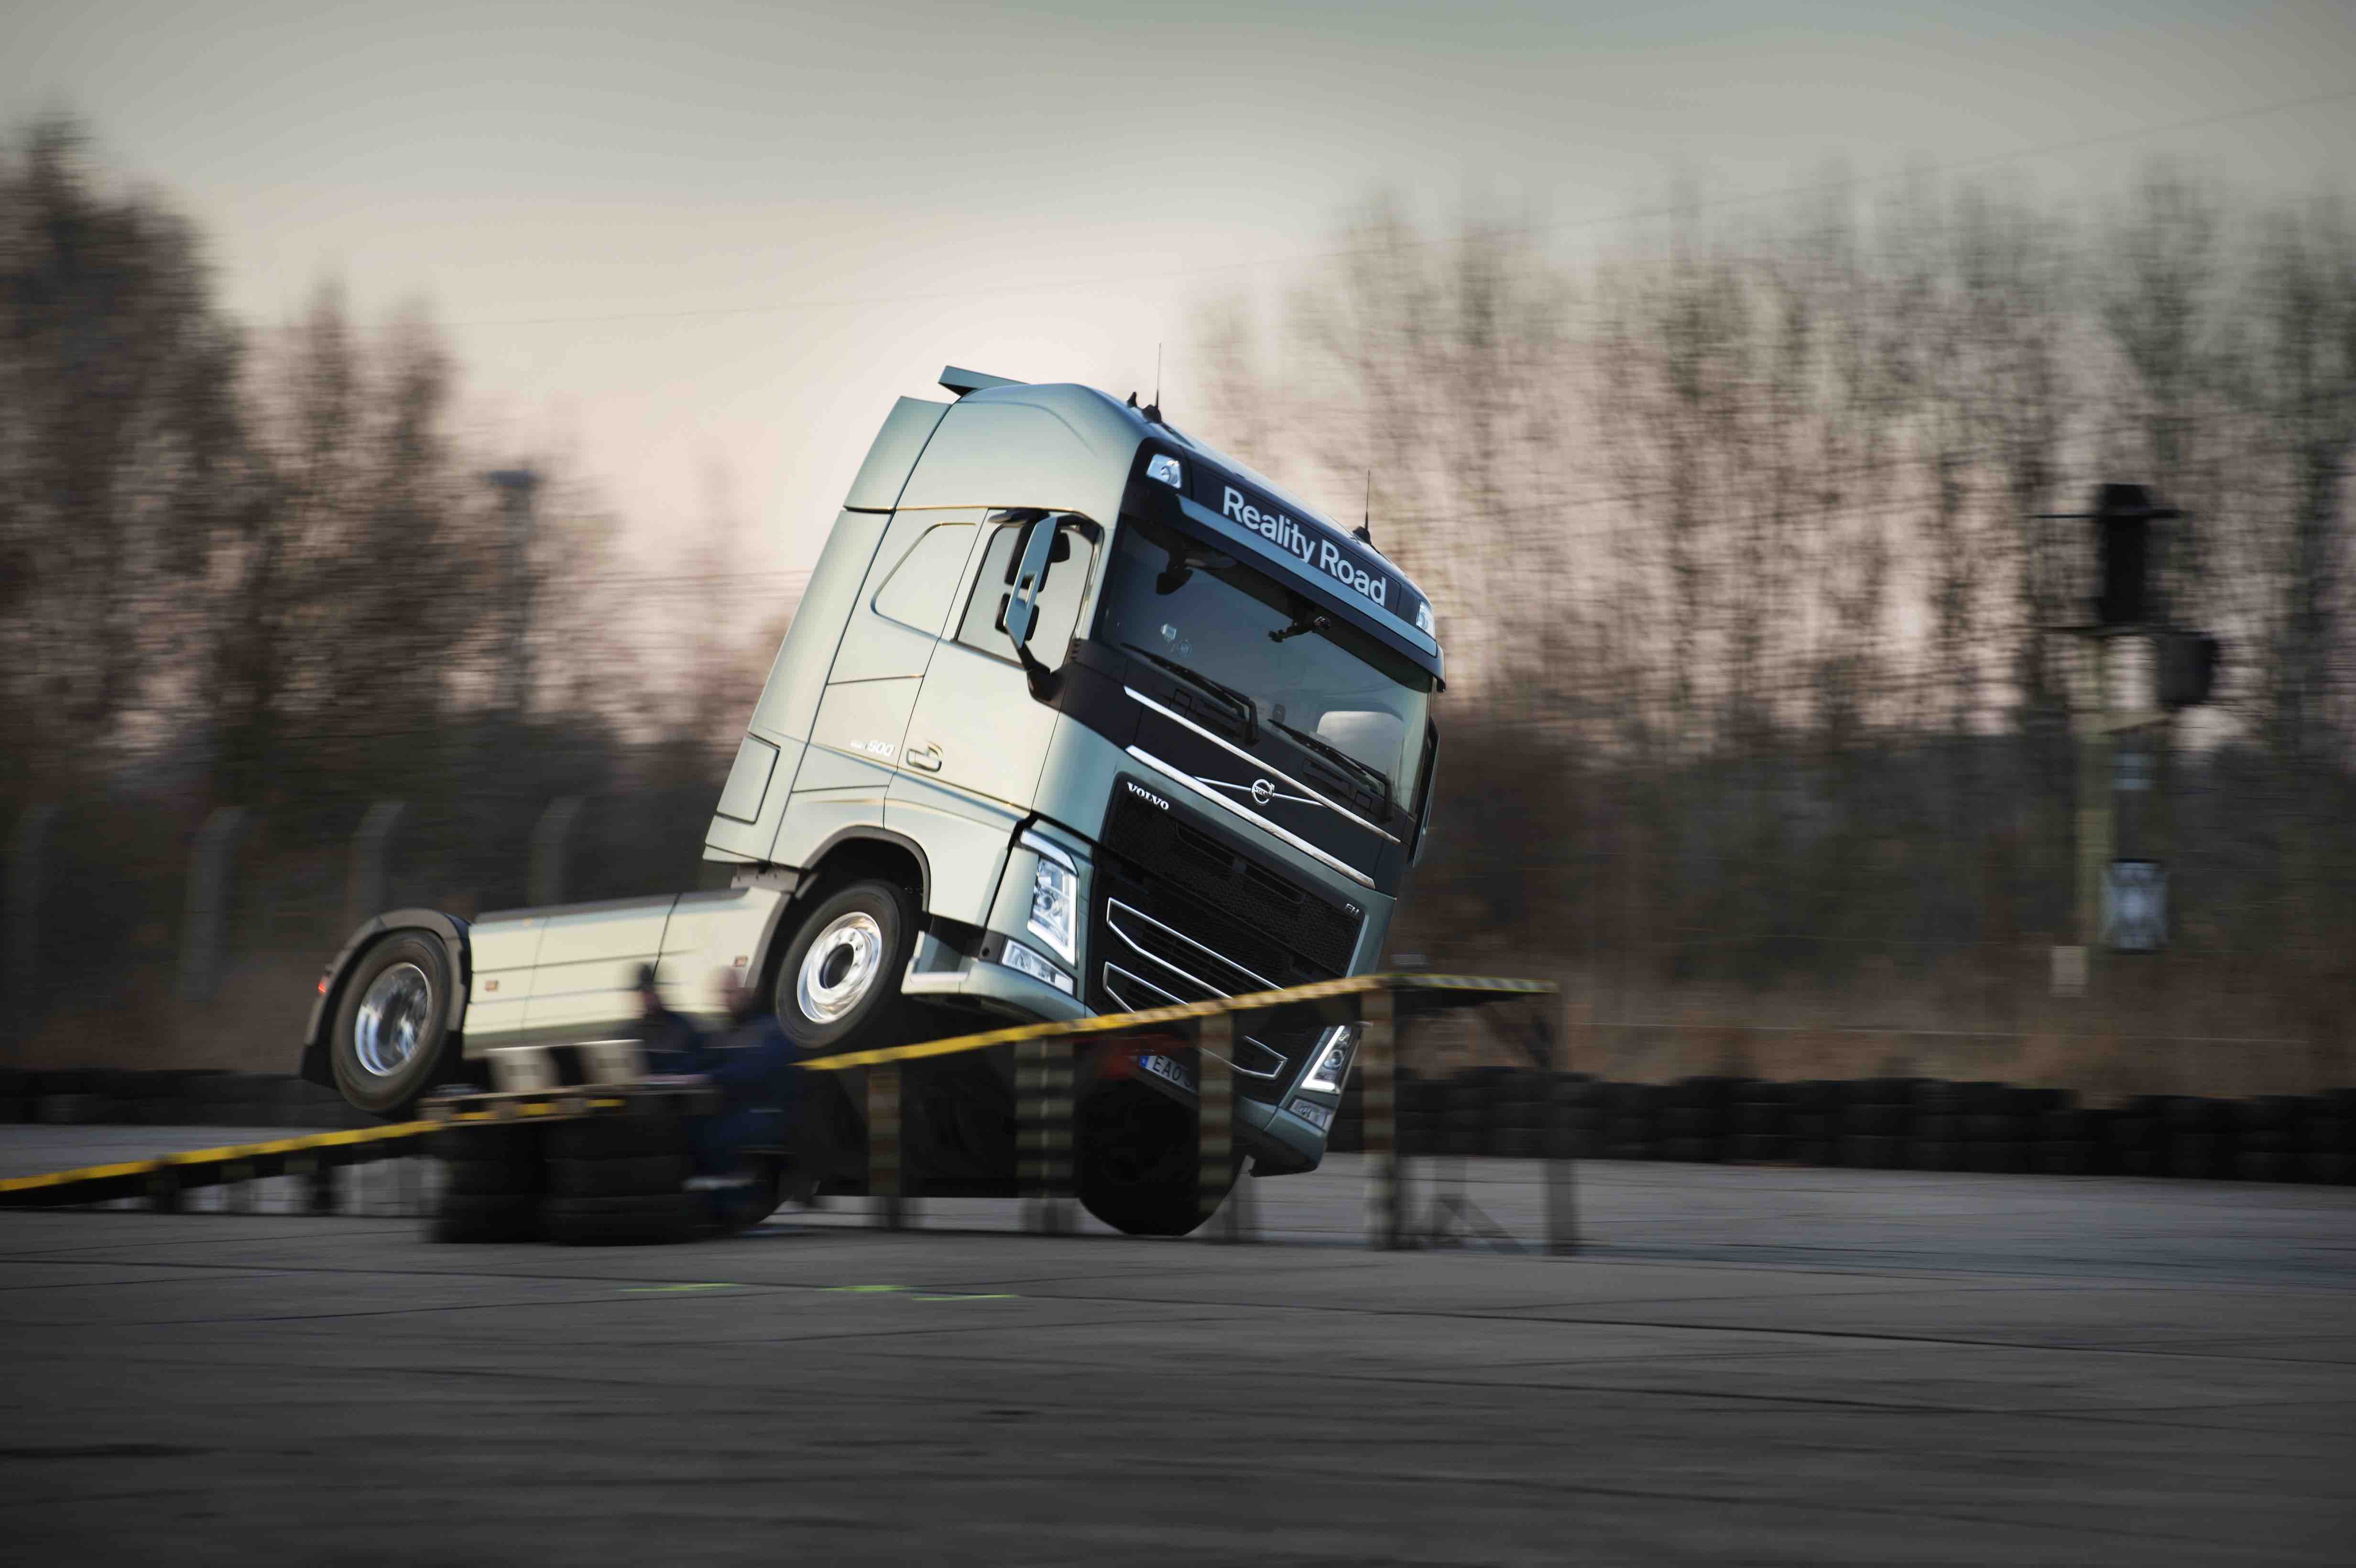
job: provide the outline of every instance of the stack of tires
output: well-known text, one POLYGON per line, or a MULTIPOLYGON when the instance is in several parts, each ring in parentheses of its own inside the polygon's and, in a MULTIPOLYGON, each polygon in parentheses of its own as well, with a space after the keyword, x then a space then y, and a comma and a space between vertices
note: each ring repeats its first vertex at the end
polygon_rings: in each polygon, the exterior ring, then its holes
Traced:
POLYGON ((497 1243, 530 1241, 539 1236, 543 1171, 541 1144, 543 1128, 537 1124, 514 1121, 455 1123, 435 1128, 427 1139, 428 1154, 439 1162, 442 1184, 429 1233, 434 1241, 446 1243, 497 1243))
POLYGON ((1549 1126, 1555 1118, 1551 1074, 1517 1068, 1502 1073, 1492 1083, 1488 1112, 1490 1152, 1504 1158, 1543 1158, 1549 1151, 1549 1126))
POLYGON ((1744 1163, 1776 1163, 1789 1158, 1790 1084, 1756 1080, 1743 1080, 1729 1105, 1729 1158, 1744 1163))
POLYGON ((1669 1086, 1659 1115, 1662 1157, 1677 1161, 1716 1163, 1724 1158, 1730 1127, 1730 1107, 1741 1081, 1728 1077, 1697 1075, 1669 1086))
POLYGON ((1826 1166, 1835 1164, 1844 1097, 1838 1082, 1812 1080, 1795 1082, 1787 1086, 1788 1158, 1801 1165, 1826 1166))
POLYGON ((554 1123, 546 1131, 546 1195, 541 1208, 541 1232, 549 1242, 571 1245, 637 1245, 667 1243, 689 1239, 703 1228, 704 1206, 685 1187, 691 1173, 686 1118, 674 1111, 650 1109, 641 1114, 593 1116, 554 1123))
POLYGON ((2105 1129, 2111 1168, 2128 1176, 2154 1177, 2167 1175, 2168 1097, 2143 1094, 2131 1099, 2111 1117, 2105 1129))
POLYGON ((1964 1109, 1965 1168, 1982 1174, 2019 1174, 2029 1168, 2028 1146, 2032 1139, 2034 1107, 2022 1097, 2025 1093, 2002 1083, 1971 1082, 1958 1085, 1964 1109))
POLYGON ((2307 1180, 2336 1184, 2356 1183, 2356 1090, 2343 1089, 2310 1100, 2303 1125, 2306 1139, 2303 1158, 2307 1180))
POLYGON ((2231 1174, 2233 1152, 2229 1134, 2230 1124, 2223 1103, 2201 1097, 2179 1096, 2167 1102, 2168 1150, 2165 1173, 2182 1179, 2221 1179, 2231 1174))
POLYGON ((1960 1085, 1941 1081, 1928 1080, 1915 1083, 1909 1096, 1912 1111, 1905 1148, 1907 1168, 1921 1171, 1949 1172, 1968 1168, 1968 1144, 1965 1136, 1968 1098, 1960 1085))
POLYGON ((1609 1159, 1649 1160, 1660 1157, 1660 1117, 1667 1095, 1661 1085, 1621 1083, 1607 1085, 1606 1117, 1604 1122, 1602 1155, 1609 1159))
POLYGON ((2036 1139, 2030 1150, 2029 1167, 2037 1174, 2070 1176, 2108 1172, 2107 1114, 2078 1107, 2069 1091, 2045 1090, 2033 1092, 2048 1098, 2035 1117, 2036 1139))
POLYGON ((2304 1121, 2307 1103, 2298 1097, 2276 1095, 2233 1103, 2231 1109, 2234 1147, 2233 1175, 2246 1181, 2286 1181, 2304 1179, 2304 1121))
POLYGON ((1906 1079, 1868 1079, 1844 1084, 1837 1150, 1839 1164, 1849 1168, 1905 1169, 1912 1164, 1909 1148, 1915 1115, 1915 1081, 1906 1079))
POLYGON ((1396 1077, 1395 1111, 1397 1121, 1397 1149, 1402 1155, 1428 1156, 1438 1151, 1442 1115, 1444 1083, 1426 1079, 1408 1069, 1399 1069, 1396 1077))
POLYGON ((1595 1157, 1601 1147, 1605 1117, 1603 1088, 1588 1074, 1566 1072, 1552 1074, 1553 1117, 1548 1125, 1548 1154, 1558 1158, 1584 1158, 1595 1157))
POLYGON ((1442 1093, 1438 1154, 1464 1157, 1490 1153, 1488 1137, 1491 1083, 1494 1070, 1473 1070, 1460 1072, 1439 1086, 1442 1093))

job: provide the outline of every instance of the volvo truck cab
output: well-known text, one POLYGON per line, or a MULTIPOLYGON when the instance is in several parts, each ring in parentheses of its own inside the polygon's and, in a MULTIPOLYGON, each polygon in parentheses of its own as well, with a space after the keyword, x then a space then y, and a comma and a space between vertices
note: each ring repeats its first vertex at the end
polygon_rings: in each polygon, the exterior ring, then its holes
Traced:
MULTIPOLYGON (((305 1071, 368 1108, 392 1113, 468 1061, 509 1045, 584 1043, 627 1027, 637 965, 653 962, 678 1006, 712 1008, 701 987, 715 967, 756 975, 789 1035, 810 1051, 864 1049, 1013 1020, 1068 1020, 1371 972, 1430 822, 1443 661, 1429 600, 1383 555, 1256 474, 1130 404, 1084 386, 1021 384, 951 368, 940 379, 954 401, 903 399, 884 420, 840 513, 748 724, 706 834, 705 857, 736 868, 728 891, 488 915, 469 923, 422 910, 373 920, 329 968, 306 1045, 305 1071)), ((1195 1223, 1194 1089, 1183 1056, 1148 1051, 1083 1061, 1076 1123, 1078 1195, 1103 1220, 1130 1232, 1179 1233, 1195 1223)), ((1355 1042, 1349 1026, 1238 1035, 1237 1139, 1261 1176, 1311 1169, 1320 1161, 1355 1042)), ((986 1052, 928 1062, 908 1075, 905 1158, 928 1192, 1013 1191, 1012 1061, 986 1052)), ((849 1136, 859 1136, 854 1091, 836 1109, 849 1136)))

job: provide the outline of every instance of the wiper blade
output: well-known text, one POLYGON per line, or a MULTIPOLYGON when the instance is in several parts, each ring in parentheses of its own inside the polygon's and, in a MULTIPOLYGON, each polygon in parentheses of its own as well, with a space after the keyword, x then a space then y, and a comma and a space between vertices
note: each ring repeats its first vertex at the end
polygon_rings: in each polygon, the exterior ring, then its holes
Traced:
POLYGON ((1271 718, 1269 723, 1303 746, 1371 782, 1387 810, 1392 805, 1391 782, 1387 774, 1314 735, 1271 718))
POLYGON ((1250 697, 1175 661, 1137 644, 1123 641, 1119 645, 1167 670, 1183 679, 1234 705, 1243 720, 1248 742, 1257 742, 1258 706, 1250 697))

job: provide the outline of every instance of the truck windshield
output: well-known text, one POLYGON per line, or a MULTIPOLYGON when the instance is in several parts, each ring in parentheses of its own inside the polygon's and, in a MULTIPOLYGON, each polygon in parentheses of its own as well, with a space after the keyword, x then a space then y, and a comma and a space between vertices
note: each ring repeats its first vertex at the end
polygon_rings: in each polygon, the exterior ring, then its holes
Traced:
POLYGON ((1298 740, 1344 753, 1382 776, 1395 803, 1409 807, 1423 760, 1431 677, 1272 575, 1160 523, 1131 515, 1122 518, 1107 568, 1098 619, 1098 637, 1182 667, 1252 700, 1261 723, 1291 731, 1298 740))

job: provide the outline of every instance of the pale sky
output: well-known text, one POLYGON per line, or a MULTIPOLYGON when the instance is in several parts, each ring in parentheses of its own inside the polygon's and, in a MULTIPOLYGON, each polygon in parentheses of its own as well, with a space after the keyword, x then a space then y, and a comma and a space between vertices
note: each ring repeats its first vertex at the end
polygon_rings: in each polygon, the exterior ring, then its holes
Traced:
POLYGON ((1318 0, 851 5, 268 0, 16 0, 0 9, 0 121, 65 108, 89 120, 108 165, 164 190, 205 229, 228 306, 256 326, 289 320, 325 276, 340 277, 365 315, 423 299, 457 351, 478 425, 501 450, 563 445, 621 515, 649 572, 725 474, 750 571, 807 566, 892 397, 927 392, 942 364, 1150 392, 1157 344, 1167 344, 1164 407, 1188 423, 1190 319, 1206 295, 1280 287, 1332 239, 1337 213, 1385 185, 1438 219, 1476 202, 1529 215, 1568 255, 1603 242, 1682 175, 1726 200, 1815 182, 1837 161, 1869 177, 1922 162, 2018 176, 2052 192, 2111 195, 2143 159, 2164 156, 2245 187, 2303 189, 2344 178, 2356 138, 2356 8, 2349 5, 1990 0, 1957 6, 1823 0, 1558 5, 1318 0))

